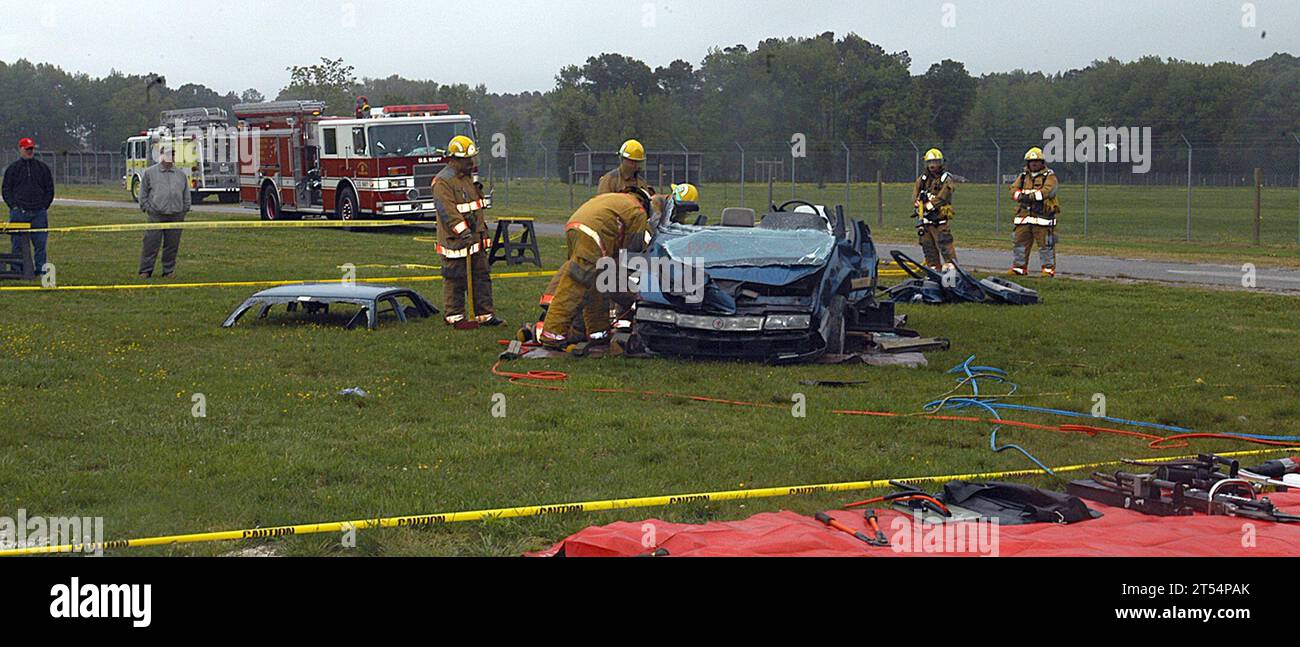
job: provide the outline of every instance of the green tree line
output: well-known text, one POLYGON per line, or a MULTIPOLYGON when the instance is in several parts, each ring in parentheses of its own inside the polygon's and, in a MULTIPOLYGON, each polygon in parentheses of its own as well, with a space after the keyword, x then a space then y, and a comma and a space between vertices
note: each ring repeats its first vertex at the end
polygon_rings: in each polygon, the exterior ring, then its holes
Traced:
MULTIPOLYGON (((951 147, 973 158, 990 155, 992 137, 1007 147, 1007 155, 1017 159, 1025 146, 1042 142, 1042 129, 1073 119, 1082 126, 1151 126, 1158 154, 1181 155, 1183 136, 1208 153, 1198 153, 1198 164, 1232 169, 1255 162, 1294 168, 1296 151, 1290 135, 1300 129, 1300 59, 1284 52, 1246 65, 1226 62, 1205 64, 1149 56, 1128 63, 1110 59, 1062 73, 1017 70, 972 76, 961 61, 944 60, 913 76, 908 52, 890 52, 854 34, 839 36, 829 32, 811 38, 771 38, 752 46, 713 47, 699 63, 677 60, 658 68, 619 53, 602 53, 559 70, 552 88, 522 93, 492 93, 483 85, 449 84, 398 77, 361 78, 340 58, 287 68, 288 81, 275 99, 316 98, 325 100, 331 114, 351 114, 354 97, 365 94, 375 106, 399 103, 445 102, 478 118, 481 137, 504 134, 516 173, 538 170, 544 145, 549 152, 550 171, 563 177, 574 151, 614 149, 624 138, 639 137, 650 149, 731 152, 737 143, 776 154, 799 132, 807 141, 808 161, 800 179, 824 180, 837 172, 842 141, 857 149, 910 147, 951 147)), ((197 106, 223 106, 263 98, 256 90, 222 93, 198 84, 147 87, 154 75, 114 72, 100 79, 22 60, 0 66, 0 143, 26 135, 38 136, 47 150, 115 149, 123 139, 155 123, 161 109, 197 106)))

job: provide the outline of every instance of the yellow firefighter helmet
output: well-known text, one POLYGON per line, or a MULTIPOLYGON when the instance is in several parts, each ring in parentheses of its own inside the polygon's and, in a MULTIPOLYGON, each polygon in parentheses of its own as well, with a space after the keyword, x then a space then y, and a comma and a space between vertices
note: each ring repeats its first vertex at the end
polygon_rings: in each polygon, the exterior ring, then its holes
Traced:
POLYGON ((924 159, 927 164, 930 162, 935 161, 942 163, 944 160, 942 152, 936 148, 930 148, 925 154, 924 159))
POLYGON ((678 202, 696 202, 699 198, 699 193, 697 188, 692 184, 685 183, 681 184, 676 184, 671 186, 673 197, 678 202))
POLYGON ((1027 162, 1033 160, 1045 161, 1042 149, 1038 147, 1032 147, 1025 153, 1024 160, 1027 162))
POLYGON ((646 158, 645 150, 642 144, 638 141, 634 139, 629 139, 623 143, 619 150, 620 156, 634 161, 644 161, 646 158))
POLYGON ((450 157, 459 158, 470 158, 478 156, 478 150, 472 139, 463 135, 459 135, 452 138, 447 147, 447 152, 450 157))

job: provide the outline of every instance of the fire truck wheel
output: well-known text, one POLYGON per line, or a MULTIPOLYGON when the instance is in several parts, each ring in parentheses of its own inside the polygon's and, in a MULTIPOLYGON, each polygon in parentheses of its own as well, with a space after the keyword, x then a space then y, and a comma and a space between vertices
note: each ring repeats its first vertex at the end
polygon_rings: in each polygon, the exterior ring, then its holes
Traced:
POLYGON ((334 218, 338 220, 353 220, 357 219, 359 212, 359 202, 354 191, 350 188, 342 191, 337 201, 334 218))
POLYGON ((270 186, 263 186, 259 200, 259 209, 262 220, 271 221, 285 219, 280 210, 280 201, 274 189, 270 186))
POLYGON ((139 202, 139 194, 140 180, 138 176, 133 176, 130 183, 130 192, 133 202, 139 202))

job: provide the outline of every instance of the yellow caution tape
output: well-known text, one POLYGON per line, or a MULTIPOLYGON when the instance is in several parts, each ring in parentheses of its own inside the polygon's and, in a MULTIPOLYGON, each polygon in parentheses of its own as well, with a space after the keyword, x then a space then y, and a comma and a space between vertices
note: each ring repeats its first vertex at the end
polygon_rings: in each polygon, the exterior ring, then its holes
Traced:
MULTIPOLYGON (((332 277, 328 279, 269 280, 180 283, 148 283, 105 285, 71 285, 46 288, 38 285, 10 286, 0 286, 0 292, 77 291, 204 288, 217 287, 251 287, 317 283, 338 283, 342 282, 338 277, 332 277)), ((440 281, 444 279, 441 275, 427 275, 423 276, 369 277, 359 277, 356 281, 362 283, 440 281)), ((554 276, 555 270, 542 271, 495 273, 490 276, 493 280, 497 279, 554 276)))
POLYGON ((64 233, 79 232, 92 233, 149 231, 154 230, 187 229, 265 228, 290 228, 343 227, 374 228, 404 226, 432 226, 434 221, 416 220, 303 220, 281 221, 239 220, 218 220, 216 221, 198 221, 143 223, 132 223, 54 227, 42 229, 30 229, 25 233, 64 233))
MULTIPOLYGON (((358 269, 366 268, 369 269, 417 269, 440 270, 441 266, 430 265, 411 263, 402 263, 398 264, 363 264, 353 266, 358 269)), ((335 266, 341 270, 346 268, 343 266, 335 266)))
MULTIPOLYGON (((121 548, 266 538, 337 532, 374 528, 421 527, 448 523, 651 507, 820 493, 890 488, 890 479, 736 490, 527 506, 294 525, 173 535, 88 543, 25 547, 0 550, 0 556, 80 552, 92 552, 121 548)), ((954 480, 980 480, 1044 474, 1041 470, 1022 469, 1006 471, 893 479, 905 483, 944 482, 954 480)), ((1054 472, 1075 471, 1116 464, 1123 461, 1114 460, 1101 462, 1055 467, 1054 472)), ((1271 448, 1218 454, 1226 457, 1295 451, 1300 449, 1271 448)), ((1152 461, 1169 461, 1191 456, 1146 459, 1152 461)))
POLYGON ((19 230, 27 231, 31 230, 31 224, 26 222, 0 222, 0 231, 19 230))

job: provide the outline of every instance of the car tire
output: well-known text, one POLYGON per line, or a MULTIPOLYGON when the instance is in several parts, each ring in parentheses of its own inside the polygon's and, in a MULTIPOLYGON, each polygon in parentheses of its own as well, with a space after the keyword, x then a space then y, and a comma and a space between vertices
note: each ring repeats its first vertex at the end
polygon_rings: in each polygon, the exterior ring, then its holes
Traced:
POLYGON ((133 202, 139 203, 140 180, 139 176, 133 176, 130 182, 129 191, 133 202))
POLYGON ((828 306, 827 315, 829 319, 829 324, 827 328, 827 336, 825 353, 837 355, 844 354, 846 337, 846 319, 847 299, 841 295, 836 295, 828 306))

